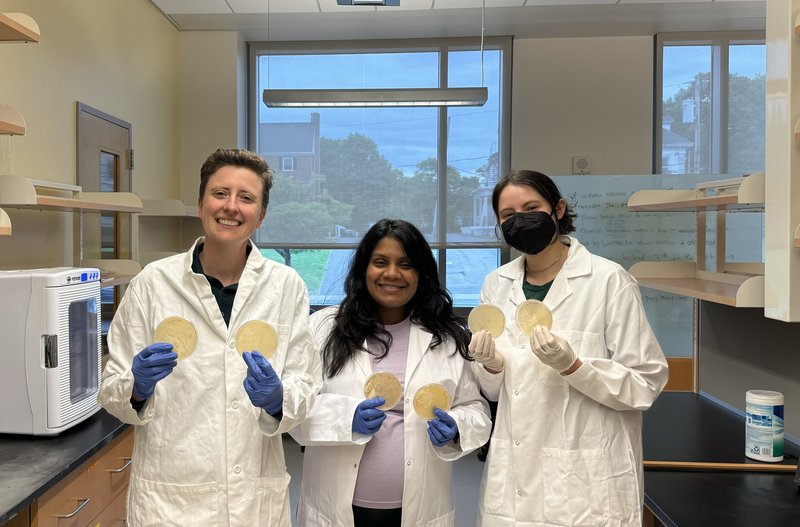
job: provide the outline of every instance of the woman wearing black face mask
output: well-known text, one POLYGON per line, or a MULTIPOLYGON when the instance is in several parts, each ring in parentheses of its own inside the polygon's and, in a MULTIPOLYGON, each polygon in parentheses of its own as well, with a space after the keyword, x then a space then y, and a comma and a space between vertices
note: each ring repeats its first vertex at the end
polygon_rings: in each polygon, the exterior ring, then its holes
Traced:
POLYGON ((665 385, 668 375, 665 358, 649 326, 635 280, 617 264, 592 254, 569 233, 574 232, 573 214, 552 180, 542 173, 524 170, 511 173, 496 184, 492 197, 494 210, 506 242, 524 255, 488 274, 481 291, 481 303, 491 303, 503 309, 507 328, 496 341, 485 331, 474 334, 469 348, 476 361, 474 367, 485 395, 498 402, 496 421, 481 488, 480 527, 506 526, 511 524, 637 526, 642 523, 643 479, 641 440, 642 411, 648 409, 665 385), (516 307, 528 298, 543 301, 553 313, 552 330, 538 325, 528 337, 515 323, 516 307))

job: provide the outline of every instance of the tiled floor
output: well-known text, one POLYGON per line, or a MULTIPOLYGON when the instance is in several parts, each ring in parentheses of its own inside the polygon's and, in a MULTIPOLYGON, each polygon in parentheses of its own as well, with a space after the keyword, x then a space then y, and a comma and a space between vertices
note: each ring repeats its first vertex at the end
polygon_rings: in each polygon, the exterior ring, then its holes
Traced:
MULTIPOLYGON (((456 527, 472 527, 476 524, 478 496, 480 481, 484 465, 477 457, 478 453, 474 452, 455 462, 453 478, 454 484, 454 499, 456 515, 455 522, 456 527)), ((302 472, 302 456, 299 445, 288 435, 284 435, 284 446, 288 470, 292 478, 290 492, 291 505, 293 513, 296 509, 297 500, 302 472)))

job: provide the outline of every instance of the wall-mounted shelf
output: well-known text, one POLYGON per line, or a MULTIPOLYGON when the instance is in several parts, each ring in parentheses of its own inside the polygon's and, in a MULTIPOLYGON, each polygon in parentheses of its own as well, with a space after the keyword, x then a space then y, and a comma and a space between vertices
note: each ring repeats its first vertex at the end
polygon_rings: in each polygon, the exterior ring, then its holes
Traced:
POLYGON ((795 21, 794 26, 794 33, 795 37, 800 37, 800 16, 799 14, 795 21))
POLYGON ((127 284, 135 276, 141 271, 141 267, 135 260, 119 259, 87 259, 81 261, 81 266, 98 268, 101 272, 101 287, 114 287, 127 284))
POLYGON ((752 274, 736 274, 732 272, 714 272, 699 270, 695 262, 638 262, 631 267, 629 271, 638 281, 640 286, 735 307, 764 307, 764 276, 752 274))
POLYGON ((141 216, 146 217, 197 217, 197 206, 184 204, 182 201, 168 199, 164 200, 148 199, 142 199, 143 207, 141 216))
POLYGON ((628 210, 634 212, 700 211, 707 210, 763 210, 765 181, 763 173, 755 173, 745 177, 709 182, 698 185, 696 189, 685 189, 673 190, 669 189, 643 190, 635 192, 628 201, 628 210))
POLYGON ((12 234, 12 226, 9 218, 6 212, 2 209, 0 209, 0 236, 8 236, 12 234))
POLYGON ((0 134, 13 135, 25 135, 26 131, 26 123, 22 114, 12 106, 7 104, 0 104, 0 134))
POLYGON ((133 193, 121 192, 81 192, 78 187, 50 182, 34 180, 19 176, 9 175, 0 175, 0 206, 8 208, 65 211, 74 211, 78 210, 89 211, 142 212, 142 200, 133 193))
POLYGON ((794 235, 794 246, 800 248, 800 224, 796 229, 794 235))
POLYGON ((697 261, 638 262, 630 268, 630 272, 638 281, 641 286, 675 294, 736 307, 764 307, 765 290, 764 263, 733 263, 725 261, 725 216, 728 211, 764 211, 764 173, 758 173, 745 177, 714 181, 698 184, 695 189, 666 190, 644 190, 634 193, 628 201, 628 210, 653 212, 664 211, 691 211, 697 214, 697 261), (717 236, 715 270, 706 270, 706 212, 715 212, 717 236))
POLYGON ((0 13, 0 42, 39 42, 40 38, 40 33, 38 25, 33 18, 23 13, 0 13))

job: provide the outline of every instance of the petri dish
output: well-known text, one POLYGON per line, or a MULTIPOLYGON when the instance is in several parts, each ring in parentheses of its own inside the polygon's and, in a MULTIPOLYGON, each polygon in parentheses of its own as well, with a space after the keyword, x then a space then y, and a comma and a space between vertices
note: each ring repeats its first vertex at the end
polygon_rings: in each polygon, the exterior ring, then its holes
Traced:
POLYGON ((543 302, 536 300, 526 300, 517 307, 516 314, 516 322, 521 331, 528 335, 531 335, 535 326, 542 325, 551 330, 553 321, 551 311, 543 302))
POLYGON ((474 334, 480 331, 487 331, 496 339, 504 332, 505 326, 505 316, 500 308, 491 304, 479 304, 470 311, 467 322, 470 331, 474 334))
POLYGON ((367 399, 371 399, 377 397, 381 397, 385 399, 385 404, 377 408, 385 411, 395 406, 401 400, 403 393, 403 389, 402 385, 396 376, 388 372, 375 372, 367 380, 364 386, 364 394, 367 399))
POLYGON ((267 359, 271 357, 277 349, 278 339, 277 331, 268 323, 260 320, 251 320, 242 325, 236 332, 235 343, 236 349, 240 354, 245 352, 258 351, 267 359))
POLYGON ((184 360, 194 352, 197 344, 197 334, 193 324, 182 317, 174 316, 167 318, 160 322, 156 328, 154 336, 154 342, 164 342, 172 344, 174 350, 178 355, 178 360, 184 360))
POLYGON ((449 411, 452 401, 449 393, 442 384, 433 383, 422 386, 418 389, 414 395, 413 404, 415 412, 421 417, 427 420, 434 419, 437 417, 433 412, 434 408, 439 408, 445 411, 449 411))

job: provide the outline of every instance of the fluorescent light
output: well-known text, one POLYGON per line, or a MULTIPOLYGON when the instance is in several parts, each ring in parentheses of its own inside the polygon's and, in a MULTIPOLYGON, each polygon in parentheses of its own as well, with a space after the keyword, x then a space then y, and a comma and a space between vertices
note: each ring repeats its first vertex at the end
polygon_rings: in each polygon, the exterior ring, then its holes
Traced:
POLYGON ((337 0, 337 5, 353 5, 376 6, 399 6, 399 0, 337 0))
POLYGON ((263 93, 263 100, 267 107, 370 107, 374 106, 393 107, 424 106, 484 106, 488 97, 488 89, 484 87, 469 87, 467 88, 419 88, 375 89, 313 89, 283 90, 265 89, 263 93))

